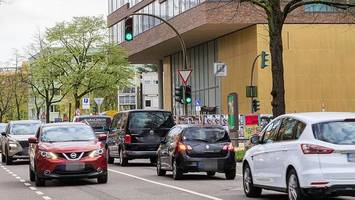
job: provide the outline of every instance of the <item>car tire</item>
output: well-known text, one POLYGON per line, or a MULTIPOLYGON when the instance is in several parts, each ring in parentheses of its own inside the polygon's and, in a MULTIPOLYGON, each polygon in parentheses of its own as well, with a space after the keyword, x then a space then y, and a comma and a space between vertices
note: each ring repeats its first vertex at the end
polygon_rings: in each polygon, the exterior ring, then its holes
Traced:
POLYGON ((12 159, 8 154, 8 152, 6 152, 5 161, 6 165, 12 165, 12 159))
POLYGON ((104 175, 102 175, 97 178, 97 182, 100 184, 106 184, 108 180, 108 174, 107 173, 104 175))
POLYGON ((253 180, 251 170, 248 164, 245 164, 243 171, 243 186, 244 192, 247 197, 260 197, 262 192, 262 188, 255 187, 253 183, 253 180))
POLYGON ((152 165, 156 165, 157 163, 157 158, 150 158, 150 162, 152 165))
POLYGON ((229 170, 225 172, 225 176, 227 180, 234 180, 236 176, 236 170, 235 169, 233 170, 229 170))
POLYGON ((207 176, 210 177, 211 177, 215 176, 216 172, 214 172, 210 171, 212 172, 207 172, 207 176))
POLYGON ((30 166, 29 168, 29 173, 30 181, 33 182, 36 180, 35 174, 31 168, 30 166))
POLYGON ((111 151, 107 150, 107 159, 109 164, 114 164, 114 158, 110 156, 110 152, 111 151))
POLYGON ((158 157, 156 167, 156 171, 158 176, 165 176, 166 174, 166 170, 162 170, 161 167, 161 162, 159 158, 158 157))
POLYGON ((1 157, 1 162, 4 163, 5 163, 5 156, 2 152, 1 157))
POLYGON ((291 169, 287 175, 287 187, 288 199, 291 200, 304 200, 309 199, 303 192, 301 188, 300 187, 299 180, 296 171, 293 169, 291 169))
POLYGON ((123 151, 124 150, 120 149, 119 156, 120 161, 120 165, 123 167, 123 166, 127 166, 128 164, 128 160, 126 157, 125 159, 123 155, 123 151))
POLYGON ((182 179, 183 174, 181 169, 180 168, 179 169, 175 160, 173 160, 173 178, 174 180, 178 180, 182 179))
POLYGON ((45 186, 45 179, 41 178, 40 179, 36 173, 35 174, 35 185, 38 187, 45 186))

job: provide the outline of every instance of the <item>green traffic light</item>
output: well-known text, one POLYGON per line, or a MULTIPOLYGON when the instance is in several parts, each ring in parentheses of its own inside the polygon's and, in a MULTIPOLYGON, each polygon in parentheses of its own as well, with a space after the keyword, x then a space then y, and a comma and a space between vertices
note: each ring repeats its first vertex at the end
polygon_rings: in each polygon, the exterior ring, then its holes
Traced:
POLYGON ((126 33, 125 36, 125 40, 127 41, 131 41, 133 38, 133 34, 131 33, 126 33))
POLYGON ((186 97, 186 103, 188 104, 192 102, 192 99, 188 97, 187 99, 186 97))

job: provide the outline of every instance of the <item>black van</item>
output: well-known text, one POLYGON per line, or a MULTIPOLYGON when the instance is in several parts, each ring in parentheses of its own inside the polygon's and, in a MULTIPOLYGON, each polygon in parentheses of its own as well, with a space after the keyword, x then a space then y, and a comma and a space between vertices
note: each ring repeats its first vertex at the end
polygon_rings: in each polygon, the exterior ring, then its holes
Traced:
POLYGON ((128 164, 128 160, 139 158, 149 158, 152 164, 156 163, 156 153, 161 141, 175 124, 174 125, 174 120, 171 112, 160 110, 133 110, 129 111, 124 111, 119 113, 114 116, 110 129, 107 142, 108 146, 108 162, 113 164, 114 158, 118 158, 122 167, 128 164))

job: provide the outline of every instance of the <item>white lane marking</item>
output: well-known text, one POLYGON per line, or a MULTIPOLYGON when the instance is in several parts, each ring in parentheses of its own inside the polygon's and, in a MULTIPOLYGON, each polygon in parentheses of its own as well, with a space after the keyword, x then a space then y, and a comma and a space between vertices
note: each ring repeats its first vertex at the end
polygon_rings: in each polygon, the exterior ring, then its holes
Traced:
POLYGON ((242 177, 244 176, 240 174, 236 174, 236 176, 242 177))
POLYGON ((12 174, 12 176, 17 176, 17 174, 12 174))
POLYGON ((25 181, 24 185, 27 186, 31 186, 31 184, 30 183, 26 183, 25 181))
POLYGON ((30 190, 37 190, 37 188, 35 187, 29 187, 30 190))
POLYGON ((147 182, 166 187, 181 191, 205 198, 215 200, 222 200, 222 199, 212 196, 200 193, 190 190, 182 188, 175 186, 170 185, 158 182, 150 180, 136 176, 122 172, 110 169, 108 169, 109 171, 120 174, 128 176, 132 178, 133 178, 147 182))
POLYGON ((40 191, 36 191, 37 194, 39 195, 43 195, 44 193, 40 191))
POLYGON ((47 196, 43 196, 41 197, 45 200, 51 200, 51 198, 47 196))
POLYGON ((25 183, 23 182, 27 182, 23 179, 20 179, 20 182, 25 183))
POLYGON ((18 177, 14 177, 17 179, 21 179, 21 177, 17 176, 18 177))

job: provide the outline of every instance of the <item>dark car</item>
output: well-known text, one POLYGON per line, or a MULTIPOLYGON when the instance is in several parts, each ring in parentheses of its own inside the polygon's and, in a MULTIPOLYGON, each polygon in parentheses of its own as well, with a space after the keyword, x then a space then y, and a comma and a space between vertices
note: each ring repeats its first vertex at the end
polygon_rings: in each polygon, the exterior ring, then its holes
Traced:
POLYGON ((41 126, 35 136, 29 138, 30 146, 29 152, 30 158, 29 172, 30 180, 35 182, 37 186, 44 186, 46 180, 57 179, 90 178, 97 178, 98 183, 107 183, 108 176, 107 171, 107 154, 105 146, 101 141, 105 141, 107 136, 103 134, 97 138, 94 133, 91 127, 82 123, 55 123, 41 126))
POLYGON ((113 119, 107 142, 109 151, 108 162, 113 163, 115 158, 119 158, 121 166, 124 166, 128 164, 128 159, 145 158, 150 159, 151 163, 156 163, 156 153, 161 141, 175 124, 171 112, 160 110, 133 110, 131 111, 126 111, 116 114, 113 119))
POLYGON ((235 178, 236 174, 236 165, 234 148, 228 135, 228 133, 222 126, 210 126, 188 125, 178 125, 170 130, 166 138, 162 141, 157 153, 157 163, 156 167, 158 176, 162 176, 166 174, 166 171, 173 171, 173 178, 176 180, 182 178, 183 173, 194 172, 207 172, 207 176, 214 176, 216 172, 225 173, 226 179, 230 180, 235 178))
POLYGON ((8 165, 12 164, 13 161, 17 159, 29 159, 28 152, 28 146, 29 148, 28 138, 34 135, 42 122, 35 120, 21 120, 19 121, 10 121, 5 131, 1 133, 2 135, 1 143, 2 153, 2 161, 8 165))
POLYGON ((73 120, 75 122, 82 122, 87 124, 91 126, 93 129, 96 135, 97 136, 99 136, 101 134, 107 134, 109 130, 109 128, 111 124, 111 118, 108 116, 101 116, 95 115, 91 116, 87 115, 82 115, 84 116, 75 116, 73 120))

